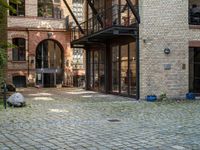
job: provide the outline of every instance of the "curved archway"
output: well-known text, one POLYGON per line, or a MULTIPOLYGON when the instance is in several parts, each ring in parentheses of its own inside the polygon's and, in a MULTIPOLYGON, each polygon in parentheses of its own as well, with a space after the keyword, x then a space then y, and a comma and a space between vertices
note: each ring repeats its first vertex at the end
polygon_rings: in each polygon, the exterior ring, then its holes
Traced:
POLYGON ((59 84, 62 84, 63 80, 63 76, 64 58, 64 51, 61 45, 58 41, 47 39, 49 40, 44 40, 39 43, 36 49, 36 59, 35 57, 36 63, 36 84, 45 87, 54 87, 59 84))

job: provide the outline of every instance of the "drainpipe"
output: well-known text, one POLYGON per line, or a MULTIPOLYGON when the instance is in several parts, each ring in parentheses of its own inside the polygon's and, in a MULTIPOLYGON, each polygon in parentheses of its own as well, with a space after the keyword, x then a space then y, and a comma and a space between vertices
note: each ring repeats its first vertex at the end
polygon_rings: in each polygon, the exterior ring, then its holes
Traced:
POLYGON ((27 27, 28 35, 28 39, 26 43, 28 43, 28 44, 26 44, 27 49, 28 47, 28 67, 27 65, 28 69, 28 74, 27 72, 28 76, 28 84, 29 82, 29 77, 30 73, 29 60, 29 32, 28 28, 27 27))

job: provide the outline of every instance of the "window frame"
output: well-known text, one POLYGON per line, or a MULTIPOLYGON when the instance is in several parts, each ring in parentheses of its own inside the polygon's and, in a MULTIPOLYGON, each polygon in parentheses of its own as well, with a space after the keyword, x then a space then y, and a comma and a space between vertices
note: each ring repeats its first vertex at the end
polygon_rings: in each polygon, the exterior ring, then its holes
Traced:
POLYGON ((18 47, 14 47, 12 50, 12 61, 26 61, 26 39, 24 38, 13 38, 12 40, 12 44, 14 44, 16 46, 18 47), (23 44, 25 45, 20 45, 19 43, 21 42, 18 40, 23 40, 23 44), (20 57, 20 55, 21 51, 24 56, 21 57, 25 59, 22 59, 20 57), (15 54, 17 50, 17 55, 14 54, 14 52, 15 54), (18 57, 15 57, 16 56, 18 57))
POLYGON ((9 5, 13 7, 16 11, 16 13, 14 13, 11 11, 9 11, 9 15, 12 16, 25 17, 26 15, 26 4, 25 0, 20 0, 23 2, 20 4, 15 4, 9 1, 9 5), (22 3, 23 5, 23 11, 19 11, 20 8, 19 7, 22 3), (22 15, 19 13, 23 12, 23 14, 22 15))
POLYGON ((38 13, 37 16, 40 17, 47 18, 62 19, 62 12, 63 12, 61 8, 61 2, 59 3, 54 2, 54 0, 51 0, 51 2, 47 2, 47 0, 38 0, 37 13, 38 13), (44 9, 48 9, 51 10, 51 13, 47 12, 49 11, 44 9), (46 16, 45 14, 46 12, 46 16), (48 7, 50 8, 47 8, 48 7))

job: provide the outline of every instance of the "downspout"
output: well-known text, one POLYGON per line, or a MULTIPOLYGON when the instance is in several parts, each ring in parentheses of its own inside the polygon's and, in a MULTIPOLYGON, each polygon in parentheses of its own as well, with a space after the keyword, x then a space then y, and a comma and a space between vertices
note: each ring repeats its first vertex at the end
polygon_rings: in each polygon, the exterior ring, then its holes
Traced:
POLYGON ((29 55, 29 40, 30 36, 29 38, 29 31, 27 27, 28 35, 28 41, 26 43, 28 43, 28 44, 26 44, 26 45, 28 49, 28 74, 27 72, 28 76, 28 82, 29 84, 29 79, 30 71, 29 60, 30 62, 29 58, 30 60, 29 55))

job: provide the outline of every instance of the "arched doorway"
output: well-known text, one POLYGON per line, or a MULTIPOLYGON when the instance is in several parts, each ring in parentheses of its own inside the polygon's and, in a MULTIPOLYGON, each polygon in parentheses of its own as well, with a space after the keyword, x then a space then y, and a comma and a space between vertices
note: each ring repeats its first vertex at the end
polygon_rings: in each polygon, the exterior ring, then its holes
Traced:
POLYGON ((55 87, 55 86, 60 84, 61 85, 63 81, 63 67, 64 63, 63 50, 62 46, 56 41, 52 40, 45 40, 41 42, 40 42, 36 50, 36 84, 45 87, 55 87))

